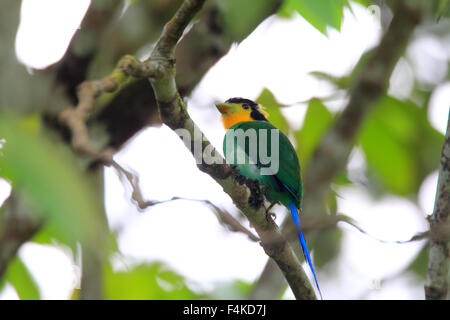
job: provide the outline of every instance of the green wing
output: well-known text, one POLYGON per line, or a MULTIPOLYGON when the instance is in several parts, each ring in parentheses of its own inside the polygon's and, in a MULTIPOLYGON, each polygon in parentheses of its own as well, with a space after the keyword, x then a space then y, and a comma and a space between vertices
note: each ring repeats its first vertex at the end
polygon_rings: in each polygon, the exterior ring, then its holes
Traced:
MULTIPOLYGON (((253 179, 257 179, 260 183, 268 185, 269 189, 266 195, 270 201, 278 201, 289 208, 288 200, 290 197, 299 208, 300 206, 302 191, 299 161, 295 150, 289 140, 284 134, 271 124, 265 121, 245 121, 234 125, 227 131, 224 141, 224 153, 227 158, 233 153, 243 152, 251 159, 251 148, 256 146, 250 144, 251 139, 239 139, 235 136, 232 136, 232 129, 236 130, 242 129, 246 136, 251 137, 250 130, 256 131, 257 143, 256 149, 258 156, 254 161, 256 168, 252 168, 246 165, 238 164, 237 165, 243 175, 253 179), (270 163, 266 163, 259 157, 260 153, 261 139, 267 138, 265 142, 268 150, 272 150, 272 129, 278 130, 278 170, 271 175, 263 176, 254 169, 270 168, 270 163), (263 130, 267 133, 265 137, 259 133, 263 130), (227 138, 232 143, 228 142, 228 149, 227 146, 227 138)), ((273 155, 269 153, 269 157, 273 157, 277 155, 273 155)))

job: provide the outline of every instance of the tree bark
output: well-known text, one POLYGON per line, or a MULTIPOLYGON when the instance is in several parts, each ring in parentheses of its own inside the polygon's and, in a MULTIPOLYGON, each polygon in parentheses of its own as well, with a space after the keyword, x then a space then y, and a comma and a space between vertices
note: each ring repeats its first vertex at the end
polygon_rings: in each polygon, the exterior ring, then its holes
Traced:
POLYGON ((425 296, 427 300, 439 300, 446 299, 448 295, 449 261, 450 257, 450 223, 449 219, 450 211, 450 112, 449 116, 444 145, 442 149, 437 189, 433 213, 428 219, 430 227, 429 256, 427 276, 425 286, 425 296))

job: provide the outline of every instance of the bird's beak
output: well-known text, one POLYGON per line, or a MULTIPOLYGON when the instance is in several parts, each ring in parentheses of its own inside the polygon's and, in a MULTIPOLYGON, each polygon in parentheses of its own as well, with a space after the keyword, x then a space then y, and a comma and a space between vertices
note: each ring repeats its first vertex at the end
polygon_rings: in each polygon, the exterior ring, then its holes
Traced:
POLYGON ((219 111, 223 114, 224 114, 231 110, 232 109, 232 105, 228 103, 216 103, 216 106, 219 111))

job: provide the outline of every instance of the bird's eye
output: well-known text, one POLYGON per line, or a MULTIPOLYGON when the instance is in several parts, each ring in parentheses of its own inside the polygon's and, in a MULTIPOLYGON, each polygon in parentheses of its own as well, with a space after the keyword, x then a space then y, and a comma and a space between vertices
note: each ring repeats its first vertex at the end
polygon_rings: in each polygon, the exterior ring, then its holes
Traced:
POLYGON ((247 104, 243 104, 242 107, 244 109, 249 109, 249 105, 247 104))

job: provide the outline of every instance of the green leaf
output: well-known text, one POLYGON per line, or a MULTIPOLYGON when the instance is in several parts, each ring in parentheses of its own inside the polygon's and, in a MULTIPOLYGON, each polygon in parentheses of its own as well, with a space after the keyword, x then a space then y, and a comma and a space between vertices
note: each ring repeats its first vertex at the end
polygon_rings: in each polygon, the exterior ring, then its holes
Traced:
POLYGON ((326 201, 328 209, 329 209, 330 215, 336 215, 337 213, 337 192, 330 188, 330 189, 327 195, 327 199, 326 201))
POLYGON ((338 185, 343 186, 352 184, 352 181, 348 178, 347 173, 346 171, 339 171, 335 176, 333 180, 333 183, 338 185))
POLYGON ((266 16, 273 11, 274 1, 262 0, 247 0, 243 1, 239 0, 228 0, 226 1, 219 1, 218 3, 222 8, 221 12, 222 12, 226 28, 230 37, 235 41, 241 42, 250 32, 250 31, 255 29, 261 21, 261 16, 266 16))
POLYGON ((437 15, 436 13, 437 21, 438 21, 444 16, 446 17, 450 15, 450 0, 440 0, 439 3, 439 5, 437 9, 437 15))
POLYGON ((288 5, 286 0, 285 0, 278 10, 277 13, 278 17, 289 19, 293 17, 296 11, 292 6, 288 5))
POLYGON ((378 175, 387 189, 395 194, 405 195, 413 191, 417 180, 415 163, 410 152, 406 146, 400 143, 392 133, 388 131, 385 124, 378 119, 371 118, 366 124, 361 135, 361 144, 366 156, 367 161, 369 165, 378 175))
POLYGON ((264 107, 265 111, 267 111, 269 115, 268 120, 276 127, 281 130, 284 134, 289 135, 289 125, 285 118, 282 114, 280 110, 281 108, 287 106, 278 102, 271 91, 266 88, 264 88, 260 95, 256 100, 256 102, 264 107))
POLYGON ((349 76, 337 77, 327 73, 319 71, 312 71, 314 72, 310 72, 310 74, 320 80, 324 80, 336 86, 337 88, 342 89, 348 89, 350 86, 350 78, 349 76))
POLYGON ((313 1, 309 0, 284 0, 281 10, 285 15, 287 11, 288 13, 290 8, 294 9, 312 25, 318 30, 325 35, 327 35, 327 26, 330 26, 340 31, 344 7, 349 5, 347 0, 317 0, 313 1), (289 8, 285 8, 286 5, 289 8))
POLYGON ((438 168, 440 151, 444 137, 429 124, 425 107, 421 108, 410 101, 403 101, 387 96, 380 100, 372 113, 362 127, 359 138, 362 148, 365 153, 369 168, 375 176, 388 191, 400 195, 416 194, 422 180, 430 173, 438 168))
POLYGON ((43 136, 38 136, 23 128, 18 121, 1 114, 0 119, 0 138, 5 140, 0 156, 0 175, 10 181, 15 189, 35 206, 35 211, 42 215, 47 221, 48 227, 58 239, 74 248, 77 241, 87 245, 97 246, 103 241, 102 232, 105 222, 101 220, 102 206, 102 198, 94 190, 89 182, 89 178, 74 164, 71 157, 57 148, 58 144, 43 136))
POLYGON ((182 300, 189 299, 198 299, 197 295, 190 290, 186 285, 183 277, 169 269, 161 263, 154 263, 150 264, 143 264, 124 271, 113 272, 110 265, 105 272, 105 289, 106 299, 120 300, 139 299, 162 299, 182 300))
POLYGON ((352 1, 360 4, 367 7, 368 6, 371 4, 371 0, 352 0, 352 1))
POLYGON ((310 100, 305 117, 303 127, 294 133, 295 138, 297 142, 297 151, 302 166, 305 168, 308 162, 326 130, 329 128, 333 120, 333 116, 321 101, 320 99, 314 98, 310 100))
POLYGON ((5 275, 2 280, 0 286, 0 290, 4 284, 8 282, 15 288, 18 295, 20 299, 25 300, 40 300, 40 295, 38 287, 35 281, 27 268, 20 258, 16 257, 9 265, 5 275))
POLYGON ((223 283, 218 284, 214 289, 212 293, 208 294, 208 299, 217 299, 221 300, 226 299, 235 299, 244 300, 248 298, 253 287, 253 284, 240 280, 237 280, 229 282, 223 283))

